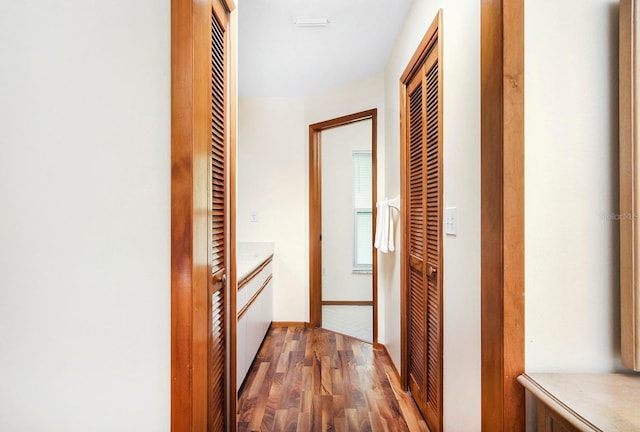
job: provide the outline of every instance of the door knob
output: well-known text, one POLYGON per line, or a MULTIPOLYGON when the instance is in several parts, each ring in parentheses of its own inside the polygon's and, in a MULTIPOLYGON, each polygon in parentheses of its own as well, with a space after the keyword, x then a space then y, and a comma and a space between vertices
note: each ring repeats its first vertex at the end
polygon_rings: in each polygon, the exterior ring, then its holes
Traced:
POLYGON ((437 268, 430 264, 428 265, 427 276, 430 277, 434 276, 437 272, 437 268))

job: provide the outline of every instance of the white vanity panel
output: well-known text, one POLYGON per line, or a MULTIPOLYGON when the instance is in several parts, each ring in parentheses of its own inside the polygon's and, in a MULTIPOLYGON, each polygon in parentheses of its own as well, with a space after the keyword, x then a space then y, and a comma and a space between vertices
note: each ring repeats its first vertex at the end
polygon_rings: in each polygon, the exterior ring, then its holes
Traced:
POLYGON ((237 334, 237 382, 239 388, 242 384, 268 330, 273 318, 273 294, 272 269, 272 254, 264 256, 252 256, 238 264, 240 277, 238 285, 237 300, 237 313, 238 317, 237 334))

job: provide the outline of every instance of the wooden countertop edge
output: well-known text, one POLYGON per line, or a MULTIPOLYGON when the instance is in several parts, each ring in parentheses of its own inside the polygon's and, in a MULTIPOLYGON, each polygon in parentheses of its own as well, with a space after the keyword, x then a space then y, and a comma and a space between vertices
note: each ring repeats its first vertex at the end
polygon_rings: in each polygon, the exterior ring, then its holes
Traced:
POLYGON ((269 275, 262 285, 251 298, 241 309, 237 314, 237 320, 240 320, 261 293, 272 279, 272 275, 269 275))
POLYGON ((552 394, 550 393, 536 381, 526 374, 522 374, 517 379, 519 383, 541 402, 546 405, 578 430, 586 432, 601 432, 603 431, 591 423, 579 414, 563 403, 552 394))
POLYGON ((238 286, 237 290, 239 291, 254 277, 268 265, 273 259, 273 254, 270 254, 266 259, 257 264, 256 268, 251 271, 244 277, 238 281, 238 286))

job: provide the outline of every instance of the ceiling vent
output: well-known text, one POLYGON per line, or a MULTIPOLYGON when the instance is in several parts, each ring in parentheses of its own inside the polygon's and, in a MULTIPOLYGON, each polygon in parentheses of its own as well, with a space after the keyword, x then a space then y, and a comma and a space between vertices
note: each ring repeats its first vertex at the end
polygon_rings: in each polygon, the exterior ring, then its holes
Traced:
POLYGON ((301 18, 293 18, 293 22, 297 27, 302 28, 327 27, 330 22, 328 18, 305 18, 299 17, 301 18))

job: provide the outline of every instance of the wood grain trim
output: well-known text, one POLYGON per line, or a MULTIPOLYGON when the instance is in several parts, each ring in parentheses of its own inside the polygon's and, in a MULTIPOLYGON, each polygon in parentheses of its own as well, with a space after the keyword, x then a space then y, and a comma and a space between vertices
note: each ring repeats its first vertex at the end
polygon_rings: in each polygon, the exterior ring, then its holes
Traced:
POLYGON ((590 431, 590 432, 597 431, 601 432, 601 429, 587 429, 584 427, 580 429, 575 428, 571 423, 566 420, 552 409, 540 401, 536 401, 537 432, 567 432, 590 431))
POLYGON ((271 326, 272 327, 276 328, 297 327, 311 327, 310 323, 309 322, 287 321, 272 321, 271 326))
POLYGON ((174 431, 199 429, 207 426, 208 323, 208 221, 209 193, 208 168, 210 113, 210 90, 207 86, 210 79, 210 42, 205 35, 209 30, 210 10, 205 5, 188 0, 172 0, 172 246, 171 268, 172 290, 172 406, 171 426, 174 431))
POLYGON ((445 141, 444 126, 444 72, 445 68, 444 61, 444 46, 443 13, 441 8, 435 20, 437 23, 437 40, 438 88, 440 108, 438 114, 438 131, 440 143, 438 154, 439 179, 438 186, 438 201, 439 205, 438 212, 438 220, 441 226, 438 232, 438 259, 441 267, 436 275, 438 281, 439 291, 438 310, 439 308, 439 327, 438 348, 439 352, 438 363, 438 375, 439 379, 437 419, 438 430, 444 431, 443 417, 444 397, 444 323, 444 270, 445 266, 444 261, 444 244, 443 240, 444 230, 443 226, 444 222, 444 181, 446 169, 444 162, 444 145, 445 141))
POLYGON ((405 318, 408 314, 408 292, 407 285, 408 281, 406 269, 409 264, 408 254, 404 253, 409 243, 408 226, 409 228, 409 204, 407 203, 408 191, 408 187, 407 183, 404 179, 408 170, 408 140, 407 135, 408 115, 408 82, 401 81, 399 84, 400 103, 399 107, 400 111, 400 191, 401 199, 400 205, 401 209, 400 219, 402 223, 401 229, 402 233, 401 242, 401 252, 400 283, 401 287, 400 300, 400 322, 401 338, 400 349, 401 353, 400 366, 400 382, 403 389, 407 389, 409 384, 408 373, 409 368, 407 331, 408 333, 408 322, 405 318))
MULTIPOLYGON (((372 251, 372 299, 373 303, 372 307, 373 319, 372 340, 375 345, 378 340, 378 261, 377 252, 374 248, 372 251)), ((371 116, 371 123, 372 131, 371 130, 372 143, 372 209, 377 209, 377 168, 378 164, 377 159, 377 109, 371 116)), ((377 218, 377 210, 372 213, 372 239, 375 239, 377 218)))
POLYGON ((191 380, 193 317, 191 293, 192 267, 193 218, 192 203, 193 186, 192 175, 193 148, 192 111, 193 78, 190 66, 193 62, 192 41, 192 4, 190 0, 171 0, 171 63, 172 75, 171 86, 172 100, 171 105, 172 121, 171 134, 172 139, 171 152, 172 163, 171 180, 171 329, 171 431, 191 431, 193 421, 191 409, 192 405, 191 380))
POLYGON ((229 138, 228 155, 228 168, 229 176, 227 180, 229 186, 227 200, 229 204, 228 215, 229 254, 227 258, 229 307, 227 311, 228 321, 229 361, 228 365, 229 383, 228 393, 229 405, 227 413, 229 431, 233 432, 237 431, 237 370, 236 366, 237 362, 237 320, 233 318, 237 309, 237 292, 234 288, 237 284, 237 244, 236 240, 237 198, 236 168, 237 164, 237 35, 237 11, 232 0, 220 0, 224 2, 229 15, 228 42, 228 57, 229 67, 227 76, 228 88, 228 103, 229 123, 228 134, 229 138))
POLYGON ((272 279, 272 275, 269 275, 268 277, 262 285, 237 314, 237 318, 239 321, 242 317, 262 292, 271 281, 272 279))
POLYGON ((253 271, 248 275, 238 282, 238 286, 237 291, 239 291, 243 289, 248 283, 251 279, 252 279, 263 270, 267 267, 268 264, 272 263, 273 255, 271 255, 268 259, 261 264, 253 271))
POLYGON ((311 124, 309 127, 309 301, 310 315, 309 317, 310 325, 314 327, 319 327, 322 322, 321 297, 321 265, 322 255, 320 238, 321 234, 321 215, 322 211, 320 174, 321 172, 321 156, 320 152, 321 138, 321 129, 318 129, 311 124))
MULTIPOLYGON (((321 217, 321 156, 320 151, 322 131, 360 121, 372 119, 372 170, 373 174, 372 191, 372 202, 377 203, 377 109, 372 109, 309 125, 309 296, 310 326, 319 327, 322 322, 322 313, 321 270, 322 252, 320 239, 322 222, 321 217)), ((372 278, 373 318, 373 332, 374 344, 377 340, 378 330, 377 300, 378 268, 377 251, 373 249, 372 278)), ((372 209, 372 237, 375 238, 377 208, 373 204, 372 209)))
POLYGON ((377 116, 377 109, 373 109, 351 114, 320 122, 309 125, 315 130, 320 131, 327 130, 357 122, 373 118, 374 114, 377 116))
POLYGON ((640 274, 640 243, 638 221, 640 206, 638 196, 640 189, 636 188, 640 170, 638 159, 638 99, 640 95, 640 87, 637 82, 638 78, 637 60, 639 39, 638 29, 636 24, 640 18, 640 10, 635 0, 620 0, 619 74, 620 136, 619 166, 620 170, 620 270, 621 354, 622 362, 627 368, 640 371, 640 283, 638 279, 640 274))
POLYGON ((525 430, 524 390, 515 379, 524 372, 524 0, 481 0, 481 269, 481 283, 482 431, 521 432, 525 430))
POLYGON ((374 305, 374 301, 360 301, 342 300, 338 300, 332 301, 328 300, 324 300, 321 302, 322 306, 372 306, 374 305))

